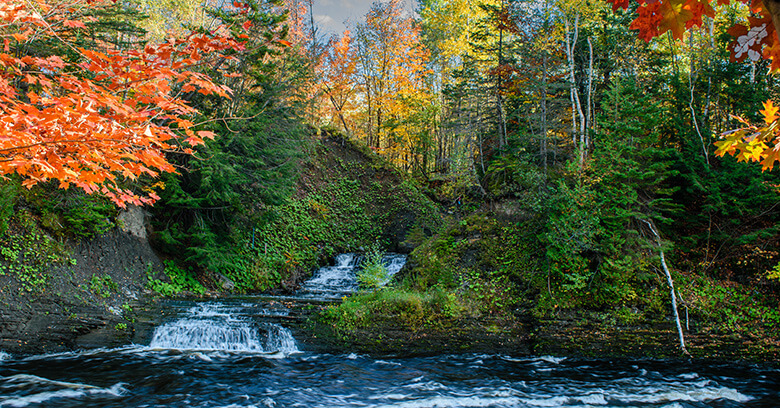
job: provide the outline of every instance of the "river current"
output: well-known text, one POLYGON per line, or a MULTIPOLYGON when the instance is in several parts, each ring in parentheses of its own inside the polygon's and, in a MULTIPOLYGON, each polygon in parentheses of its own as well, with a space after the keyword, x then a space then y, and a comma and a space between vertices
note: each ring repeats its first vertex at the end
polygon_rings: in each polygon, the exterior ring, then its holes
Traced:
MULTIPOLYGON (((158 326, 149 345, 25 357, 16 357, 0 352, 0 407, 207 407, 211 408, 268 407, 655 407, 678 408, 701 407, 780 407, 780 370, 756 365, 639 360, 580 360, 545 356, 519 358, 506 355, 446 354, 423 357, 382 357, 353 354, 332 354, 309 351, 300 346, 283 322, 291 312, 280 300, 243 298, 201 302, 175 301, 169 306, 178 311, 177 317, 158 326)), ((306 284, 297 299, 324 301, 341 297, 353 290, 357 256, 341 255, 334 266, 322 269, 306 284)), ((402 256, 387 257, 388 268, 395 273, 403 264, 402 256)))

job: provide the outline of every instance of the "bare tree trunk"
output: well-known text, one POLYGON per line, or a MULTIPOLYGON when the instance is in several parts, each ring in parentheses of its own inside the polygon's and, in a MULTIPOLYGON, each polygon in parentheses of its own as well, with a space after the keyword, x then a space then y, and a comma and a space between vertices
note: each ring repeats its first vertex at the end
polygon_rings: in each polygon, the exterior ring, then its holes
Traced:
POLYGON ((337 111, 337 113, 342 124, 343 125, 345 134, 350 135, 350 131, 343 114, 343 106, 339 106, 332 95, 329 96, 329 97, 332 104, 337 111))
MULTIPOLYGON (((593 52, 592 37, 588 37, 589 55, 589 69, 588 76, 587 99, 587 124, 590 131, 595 130, 595 125, 594 116, 595 108, 593 105, 593 67, 594 57, 593 52)), ((591 145, 590 135, 586 135, 586 149, 591 145)))
POLYGON ((548 173, 548 155, 547 151, 548 135, 547 108, 547 93, 548 71, 548 55, 546 51, 542 57, 543 63, 543 81, 542 88, 541 111, 542 119, 541 117, 542 125, 541 134, 540 153, 542 156, 545 177, 548 173))
MULTIPOLYGON (((709 129, 708 135, 712 135, 712 121, 710 118, 710 108, 712 101, 712 76, 708 74, 708 85, 704 107, 703 116, 703 123, 705 127, 709 129)), ((707 21, 708 36, 710 49, 711 51, 715 49, 714 24, 714 19, 708 18, 707 21)), ((708 53, 707 68, 707 72, 713 72, 711 53, 708 53)), ((712 142, 709 137, 705 144, 709 144, 712 142)))
POLYGON ((686 348, 685 343, 684 336, 677 308, 677 296, 671 274, 666 264, 664 251, 662 249, 660 236, 651 222, 646 220, 640 220, 643 222, 649 227, 656 239, 660 256, 661 263, 670 289, 672 304, 673 316, 674 316, 678 334, 680 348, 683 354, 690 356, 690 355, 686 348))
POLYGON ((756 72, 756 62, 751 59, 750 83, 753 84, 755 84, 756 72))
POLYGON ((373 127, 372 94, 371 89, 370 78, 367 77, 365 83, 366 81, 366 89, 367 111, 367 122, 366 143, 369 147, 373 146, 373 127))
MULTIPOLYGON (((569 63, 570 75, 570 99, 572 107, 572 139, 576 150, 577 137, 576 139, 577 121, 575 103, 575 97, 576 87, 575 78, 572 46, 569 35, 570 33, 570 26, 567 18, 564 18, 565 36, 565 49, 567 57, 567 62, 569 63)), ((574 41, 576 43, 576 35, 574 41)))
POLYGON ((310 56, 312 60, 316 60, 318 51, 317 38, 317 33, 318 31, 315 23, 313 7, 313 0, 308 0, 308 9, 310 20, 311 45, 310 50, 310 56))
MULTIPOLYGON (((506 123, 503 100, 502 90, 503 86, 501 66, 503 59, 503 41, 504 34, 502 28, 499 28, 499 43, 497 67, 498 68, 497 73, 498 77, 496 93, 497 95, 497 104, 499 120, 498 127, 499 135, 499 148, 503 148, 506 142, 507 135, 506 128, 506 123)), ((504 6, 502 0, 502 14, 504 11, 504 6)))
POLYGON ((575 74, 574 51, 578 39, 579 21, 580 16, 578 12, 575 16, 573 38, 570 42, 569 35, 570 29, 568 19, 564 19, 566 34, 566 51, 569 64, 570 78, 570 95, 572 106, 572 121, 573 139, 576 145, 577 136, 579 136, 579 146, 578 148, 580 169, 584 167, 585 151, 585 119, 580 100, 575 74))
POLYGON ((690 58, 689 83, 690 96, 689 107, 692 116, 692 120, 696 132, 700 140, 705 161, 708 167, 710 165, 707 147, 699 126, 694 106, 695 99, 694 90, 695 90, 694 79, 696 72, 694 68, 695 60, 694 55, 694 37, 692 32, 689 38, 690 58))

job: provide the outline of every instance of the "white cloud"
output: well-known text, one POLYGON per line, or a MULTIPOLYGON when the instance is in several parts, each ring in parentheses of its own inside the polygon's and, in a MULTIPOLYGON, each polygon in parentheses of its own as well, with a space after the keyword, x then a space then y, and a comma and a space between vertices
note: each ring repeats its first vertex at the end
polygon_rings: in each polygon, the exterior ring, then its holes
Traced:
MULTIPOLYGON (((321 27, 321 31, 340 34, 345 30, 347 25, 353 25, 357 22, 363 21, 371 6, 374 0, 314 0, 315 19, 321 27)), ((409 13, 413 8, 414 0, 404 0, 404 7, 409 13)), ((380 0, 386 2, 390 0, 380 0)))
POLYGON ((337 24, 336 22, 331 16, 327 15, 321 15, 315 14, 314 17, 315 21, 319 24, 326 26, 333 26, 337 24))

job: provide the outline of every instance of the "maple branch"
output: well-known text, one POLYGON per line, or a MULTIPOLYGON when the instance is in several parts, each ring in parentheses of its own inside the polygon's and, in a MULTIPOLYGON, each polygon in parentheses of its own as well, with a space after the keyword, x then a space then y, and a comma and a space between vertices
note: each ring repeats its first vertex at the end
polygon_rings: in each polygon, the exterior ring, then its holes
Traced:
MULTIPOLYGON (((0 154, 4 155, 8 152, 12 152, 18 150, 24 150, 36 147, 49 145, 70 144, 89 144, 93 143, 98 144, 103 144, 107 142, 111 142, 119 144, 126 144, 130 147, 138 148, 139 149, 148 147, 146 146, 137 144, 120 139, 88 139, 84 140, 74 139, 66 139, 68 140, 47 141, 43 141, 21 146, 16 146, 8 148, 0 148, 0 154)), ((11 158, 6 160, 12 160, 11 158)))
MULTIPOLYGON (((60 37, 51 24, 48 20, 53 15, 49 15, 48 18, 44 18, 35 7, 31 4, 29 0, 24 1, 29 9, 37 11, 35 12, 42 16, 37 21, 43 24, 45 29, 48 29, 48 33, 58 40, 64 45, 68 48, 75 52, 79 55, 86 58, 80 50, 60 37)), ((52 11, 59 9, 56 7, 52 9, 52 11)), ((82 3, 81 1, 77 1, 77 3, 82 3)), ((70 7, 66 8, 69 9, 70 7)))

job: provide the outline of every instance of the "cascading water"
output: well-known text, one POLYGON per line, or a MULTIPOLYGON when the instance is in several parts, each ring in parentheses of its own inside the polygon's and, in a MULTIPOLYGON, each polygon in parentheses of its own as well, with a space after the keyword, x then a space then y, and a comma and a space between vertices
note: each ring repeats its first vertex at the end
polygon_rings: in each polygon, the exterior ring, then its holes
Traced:
MULTIPOLYGON (((165 407, 170 408, 331 407, 486 407, 511 408, 560 407, 630 407, 653 408, 746 407, 753 408, 776 407, 780 397, 780 369, 755 365, 642 360, 584 360, 548 357, 513 357, 501 355, 477 355, 399 356, 381 359, 364 355, 338 355, 298 350, 290 331, 281 325, 301 318, 298 311, 307 305, 333 301, 329 297, 346 295, 357 288, 355 278, 360 261, 354 253, 338 256, 336 265, 319 270, 297 297, 225 299, 218 302, 171 301, 166 305, 179 312, 179 318, 159 326, 149 347, 141 346, 26 357, 11 356, 0 351, 0 407, 115 408, 165 407)), ((403 255, 389 255, 384 259, 390 276, 398 272, 406 261, 403 255)))
MULTIPOLYGON (((337 299, 350 294, 358 289, 357 274, 363 257, 355 254, 349 253, 336 256, 336 265, 320 268, 311 279, 305 282, 297 296, 302 298, 326 300, 331 299, 337 299)), ((388 254, 383 257, 383 261, 388 273, 386 281, 382 284, 387 284, 392 277, 403 268, 407 259, 406 255, 396 254, 388 254)))
MULTIPOLYGON (((206 302, 189 307, 177 320, 166 323, 156 328, 149 346, 150 349, 163 349, 263 353, 281 353, 285 355, 298 352, 296 343, 289 329, 264 320, 289 316, 290 310, 275 303, 248 303, 232 304, 221 302, 206 302)), ((334 266, 323 267, 309 280, 304 284, 302 290, 293 298, 305 300, 333 300, 354 292, 358 287, 356 276, 362 257, 356 254, 349 253, 338 255, 334 266)), ((402 268, 407 260, 405 255, 391 254, 384 257, 383 261, 388 271, 388 280, 402 268)))
POLYGON ((397 254, 389 254, 384 257, 383 261, 385 264, 388 272, 387 279, 381 285, 386 285, 392 278, 396 274, 406 265, 407 255, 397 254))
POLYGON ((318 270, 311 279, 303 283, 301 291, 296 295, 306 298, 339 298, 354 291, 358 288, 355 271, 359 264, 361 257, 355 254, 349 253, 336 256, 336 265, 323 267, 318 270))
POLYGON ((277 353, 291 354, 298 351, 296 344, 289 330, 274 323, 255 323, 243 308, 234 307, 221 303, 208 302, 200 304, 189 309, 182 318, 162 325, 155 329, 149 348, 154 349, 166 349, 240 352, 277 353))

